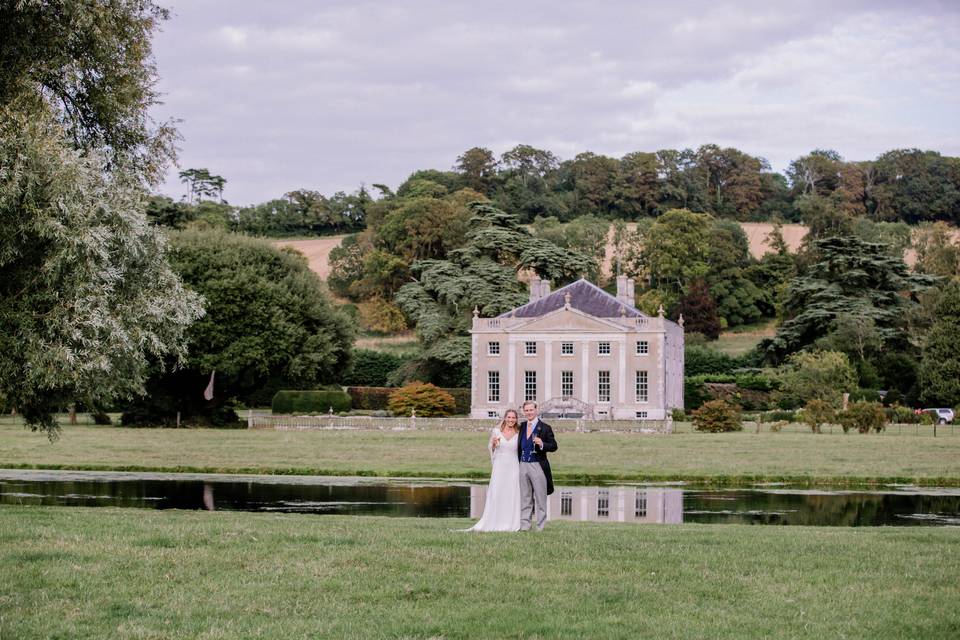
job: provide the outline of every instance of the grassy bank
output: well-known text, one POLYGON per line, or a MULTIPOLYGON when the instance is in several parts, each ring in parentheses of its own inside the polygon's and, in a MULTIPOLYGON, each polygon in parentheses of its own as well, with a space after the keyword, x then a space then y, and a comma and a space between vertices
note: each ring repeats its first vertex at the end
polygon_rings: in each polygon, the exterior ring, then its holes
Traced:
POLYGON ((895 528, 862 529, 793 527, 618 525, 552 522, 542 534, 468 534, 449 531, 469 521, 455 520, 66 508, 0 507, 0 638, 311 638, 315 637, 492 638, 707 638, 949 638, 960 634, 960 580, 960 536, 948 529, 895 528))
MULTIPOLYGON (((44 436, 16 426, 0 426, 0 467, 307 474, 484 478, 490 473, 484 433, 436 432, 211 430, 135 429, 95 427, 64 427, 61 438, 51 444, 44 436)), ((960 485, 960 437, 877 436, 873 435, 816 435, 808 433, 739 433, 721 434, 684 433, 667 436, 603 433, 564 433, 559 436, 560 451, 550 457, 558 480, 574 482, 688 479, 716 483, 734 483, 760 480, 835 483, 903 482, 960 485)))

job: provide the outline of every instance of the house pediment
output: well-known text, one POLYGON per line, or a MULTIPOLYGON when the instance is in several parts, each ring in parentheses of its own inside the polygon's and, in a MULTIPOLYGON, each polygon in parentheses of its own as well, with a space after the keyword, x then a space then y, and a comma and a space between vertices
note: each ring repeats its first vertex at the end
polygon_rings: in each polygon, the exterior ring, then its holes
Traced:
POLYGON ((588 332, 608 333, 612 331, 621 332, 627 330, 623 326, 606 320, 592 317, 573 309, 561 309, 538 318, 534 318, 527 322, 509 327, 508 332, 546 332, 555 331, 569 332, 573 331, 580 332, 588 332))

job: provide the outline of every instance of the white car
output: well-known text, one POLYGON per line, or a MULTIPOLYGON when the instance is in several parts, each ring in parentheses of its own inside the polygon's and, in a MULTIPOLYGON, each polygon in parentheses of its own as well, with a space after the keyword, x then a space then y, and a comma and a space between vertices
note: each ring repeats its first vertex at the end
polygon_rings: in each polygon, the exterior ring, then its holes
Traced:
POLYGON ((950 408, 929 408, 922 411, 932 414, 938 424, 952 423, 955 417, 954 410, 950 408))

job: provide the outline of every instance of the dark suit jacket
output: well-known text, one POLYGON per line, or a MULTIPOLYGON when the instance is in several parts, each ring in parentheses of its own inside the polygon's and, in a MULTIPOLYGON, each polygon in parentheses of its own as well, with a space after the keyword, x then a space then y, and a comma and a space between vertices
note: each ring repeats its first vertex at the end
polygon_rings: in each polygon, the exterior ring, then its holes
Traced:
MULTIPOLYGON (((533 437, 540 437, 543 442, 543 448, 534 447, 534 457, 541 466, 544 472, 547 483, 547 495, 554 493, 554 487, 550 465, 546 453, 557 451, 558 447, 552 427, 541 420, 540 418, 534 430, 533 437)), ((521 433, 517 434, 522 438, 526 432, 527 426, 527 421, 523 421, 520 426, 521 433)), ((518 446, 518 458, 522 457, 522 447, 518 446)))

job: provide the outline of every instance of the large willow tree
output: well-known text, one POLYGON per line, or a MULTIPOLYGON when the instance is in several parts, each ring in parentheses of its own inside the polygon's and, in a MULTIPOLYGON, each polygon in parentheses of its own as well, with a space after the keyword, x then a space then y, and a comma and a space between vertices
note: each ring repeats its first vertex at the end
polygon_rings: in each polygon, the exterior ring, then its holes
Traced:
POLYGON ((164 237, 146 221, 145 196, 172 155, 174 131, 167 125, 152 125, 146 111, 156 100, 149 36, 166 13, 146 0, 26 0, 0 3, 0 399, 22 413, 31 427, 57 433, 53 413, 77 401, 100 406, 141 391, 149 359, 183 356, 185 327, 202 314, 199 297, 185 290, 167 261, 164 237))

